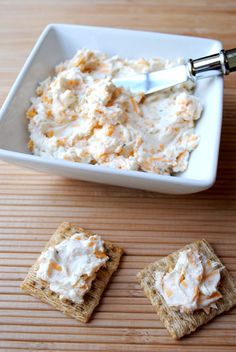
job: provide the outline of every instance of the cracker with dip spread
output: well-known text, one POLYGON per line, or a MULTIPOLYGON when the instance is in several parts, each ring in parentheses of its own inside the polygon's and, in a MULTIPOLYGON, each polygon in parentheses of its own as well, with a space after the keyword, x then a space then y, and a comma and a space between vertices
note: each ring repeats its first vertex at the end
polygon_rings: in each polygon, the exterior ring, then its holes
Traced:
POLYGON ((21 286, 22 290, 31 295, 38 298, 44 302, 49 304, 66 314, 82 322, 87 322, 90 318, 96 306, 98 305, 102 295, 113 273, 117 270, 123 251, 123 249, 109 242, 101 240, 100 236, 85 230, 69 223, 62 223, 52 236, 41 255, 32 267, 21 286))
POLYGON ((159 317, 172 337, 178 339, 196 330, 197 328, 213 319, 216 316, 231 309, 236 303, 236 281, 231 275, 221 262, 210 245, 206 240, 201 240, 190 244, 162 259, 151 264, 138 273, 138 279, 142 288, 154 307, 159 317))

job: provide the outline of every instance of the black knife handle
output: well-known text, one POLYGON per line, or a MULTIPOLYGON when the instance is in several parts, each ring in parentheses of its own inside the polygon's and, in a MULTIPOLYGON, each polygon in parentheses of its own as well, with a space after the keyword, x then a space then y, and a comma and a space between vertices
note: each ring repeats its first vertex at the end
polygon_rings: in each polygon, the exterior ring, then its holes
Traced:
POLYGON ((236 71, 236 48, 234 49, 226 50, 225 52, 223 49, 224 53, 226 60, 225 59, 226 63, 226 68, 229 73, 235 71, 236 71))

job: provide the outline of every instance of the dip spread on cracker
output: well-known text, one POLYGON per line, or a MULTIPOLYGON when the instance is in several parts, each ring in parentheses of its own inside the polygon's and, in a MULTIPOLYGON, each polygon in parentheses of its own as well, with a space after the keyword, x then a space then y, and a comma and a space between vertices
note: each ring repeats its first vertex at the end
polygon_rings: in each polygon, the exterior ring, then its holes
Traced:
POLYGON ((220 272, 224 268, 219 266, 219 263, 207 259, 204 255, 200 256, 197 250, 187 250, 179 253, 178 259, 174 268, 167 273, 159 271, 155 272, 156 287, 169 306, 177 307, 182 312, 192 312, 199 309, 203 309, 209 313, 210 308, 216 308, 214 303, 222 296, 217 288, 219 284, 221 276, 220 272))
POLYGON ((88 322, 100 300, 103 293, 107 286, 112 275, 118 268, 123 251, 121 247, 115 245, 108 241, 102 241, 99 235, 67 222, 60 224, 50 239, 42 253, 30 269, 26 277, 21 285, 23 291, 47 303, 66 314, 82 322, 88 322))
POLYGON ((160 58, 128 60, 117 56, 109 57, 101 52, 84 49, 78 51, 73 58, 62 63, 57 66, 53 75, 40 83, 36 90, 36 95, 31 100, 31 105, 27 112, 28 124, 30 135, 28 146, 33 154, 49 158, 62 159, 77 162, 102 165, 120 169, 145 171, 160 174, 169 175, 184 171, 187 167, 190 154, 197 146, 199 142, 199 136, 194 132, 195 122, 201 115, 202 107, 197 97, 193 95, 194 86, 192 82, 188 82, 155 94, 146 97, 142 94, 135 95, 122 88, 117 88, 112 82, 112 78, 122 77, 164 69, 179 64, 180 60, 169 60, 160 58))
POLYGON ((42 253, 39 259, 39 267, 37 273, 37 277, 49 283, 51 291, 55 292, 59 295, 60 299, 68 299, 74 302, 79 303, 83 302, 83 296, 90 290, 92 282, 96 276, 96 272, 103 266, 104 266, 109 258, 104 251, 104 244, 100 236, 96 235, 88 236, 81 232, 80 232, 61 242, 54 247, 50 246, 46 251, 42 253))
POLYGON ((163 323, 170 334, 175 339, 179 339, 191 333, 217 316, 227 311, 236 305, 236 283, 234 278, 217 256, 209 243, 203 239, 187 245, 183 248, 172 253, 148 265, 137 274, 138 280, 146 295, 149 299, 160 319, 163 323))

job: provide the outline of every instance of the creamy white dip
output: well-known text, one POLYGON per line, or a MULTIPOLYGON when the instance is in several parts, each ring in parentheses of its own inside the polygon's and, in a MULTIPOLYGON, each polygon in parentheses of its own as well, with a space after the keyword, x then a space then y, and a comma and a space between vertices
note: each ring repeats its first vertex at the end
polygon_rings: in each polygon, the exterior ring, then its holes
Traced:
POLYGON ((174 269, 167 273, 161 272, 155 272, 155 285, 160 294, 162 295, 168 305, 178 308, 182 312, 193 312, 199 309, 203 309, 208 313, 211 308, 217 308, 214 304, 222 296, 217 288, 220 281, 221 275, 220 273, 222 269, 217 262, 207 260, 204 256, 200 257, 197 251, 186 250, 180 253, 174 269))
POLYGON ((77 303, 82 303, 84 294, 90 289, 92 282, 96 278, 96 273, 106 262, 109 259, 104 252, 104 244, 99 236, 95 235, 88 237, 82 233, 76 233, 71 237, 61 242, 54 247, 49 247, 46 251, 42 253, 39 259, 39 267, 37 273, 37 277, 49 283, 50 290, 60 295, 60 299, 68 299, 77 303))
POLYGON ((123 59, 116 56, 107 57, 104 53, 82 49, 71 59, 57 66, 55 70, 55 75, 40 83, 36 91, 36 96, 31 99, 31 105, 27 113, 30 135, 29 148, 34 154, 48 158, 55 158, 84 163, 98 164, 120 169, 138 170, 168 175, 183 171, 187 168, 190 152, 196 148, 199 142, 199 138, 194 131, 195 122, 201 115, 202 107, 199 101, 193 94, 193 83, 189 82, 146 97, 141 94, 135 96, 121 88, 116 88, 112 82, 112 78, 159 70, 173 66, 181 62, 158 59, 160 58, 131 60, 123 59))

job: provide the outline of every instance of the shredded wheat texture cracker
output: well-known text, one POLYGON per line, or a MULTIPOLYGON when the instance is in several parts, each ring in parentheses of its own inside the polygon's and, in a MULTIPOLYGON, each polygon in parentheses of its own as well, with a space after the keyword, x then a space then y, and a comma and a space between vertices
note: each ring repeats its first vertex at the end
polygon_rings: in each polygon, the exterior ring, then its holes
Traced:
MULTIPOLYGON (((48 282, 37 277, 37 273, 39 266, 39 258, 30 269, 21 287, 23 291, 33 296, 38 298, 44 302, 49 304, 66 314, 82 322, 87 322, 90 318, 96 306, 98 305, 102 295, 113 273, 117 270, 121 257, 123 253, 123 249, 110 243, 111 242, 104 241, 104 246, 105 252, 109 259, 106 263, 106 266, 99 269, 93 282, 90 290, 85 294, 83 303, 76 303, 69 300, 61 300, 58 294, 50 290, 48 282)), ((45 252, 50 246, 54 246, 69 238, 78 232, 82 232, 89 237, 95 234, 76 226, 76 225, 64 222, 60 225, 47 244, 44 250, 45 252)))
POLYGON ((200 326, 205 324, 211 320, 216 316, 231 309, 236 303, 236 282, 235 280, 221 262, 210 245, 206 240, 201 240, 188 245, 181 249, 149 265, 140 272, 138 274, 138 280, 146 295, 150 300, 159 317, 172 337, 178 339, 194 331, 200 326), (200 255, 204 255, 208 259, 219 264, 223 268, 221 272, 221 279, 218 290, 223 296, 215 302, 216 308, 211 308, 209 313, 208 313, 201 309, 190 313, 185 312, 181 313, 176 308, 168 306, 161 294, 158 291, 155 286, 155 273, 159 271, 163 272, 167 272, 174 267, 178 259, 180 251, 181 252, 188 249, 198 251, 200 255))

